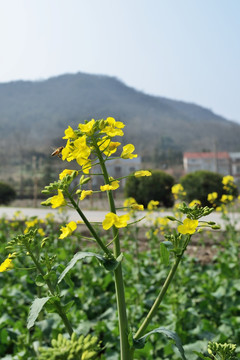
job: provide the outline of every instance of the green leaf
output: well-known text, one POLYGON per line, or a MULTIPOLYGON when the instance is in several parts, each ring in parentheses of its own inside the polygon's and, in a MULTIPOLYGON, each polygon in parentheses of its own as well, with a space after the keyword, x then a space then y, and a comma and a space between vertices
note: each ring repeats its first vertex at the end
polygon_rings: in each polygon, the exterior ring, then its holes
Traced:
POLYGON ((51 297, 44 297, 42 298, 36 298, 33 302, 31 306, 30 311, 27 322, 27 328, 30 329, 34 324, 40 312, 44 306, 50 298, 51 297))
POLYGON ((164 265, 169 265, 169 254, 168 250, 165 245, 166 244, 160 243, 160 254, 161 260, 164 265))
POLYGON ((197 357, 199 357, 204 360, 211 360, 211 358, 207 357, 200 353, 201 352, 194 351, 195 354, 199 356, 197 357))
POLYGON ((45 281, 42 275, 39 274, 39 276, 38 274, 35 280, 36 285, 40 287, 45 285, 46 282, 45 281))
POLYGON ((180 353, 181 357, 183 360, 187 360, 185 356, 183 347, 182 346, 181 341, 177 334, 174 332, 162 327, 160 327, 151 331, 139 339, 138 340, 134 340, 134 347, 136 348, 140 348, 144 345, 146 341, 149 336, 156 333, 160 333, 165 335, 173 340, 174 340, 176 346, 180 353))
POLYGON ((72 301, 71 301, 64 305, 63 308, 66 314, 70 309, 71 309, 75 302, 74 300, 72 301))
POLYGON ((120 262, 121 262, 123 258, 123 254, 122 253, 117 257, 119 258, 113 259, 109 259, 103 258, 103 265, 106 269, 106 270, 110 271, 114 271, 118 266, 120 262))
POLYGON ((90 252, 79 252, 74 255, 74 256, 70 261, 65 269, 62 273, 59 278, 58 283, 60 283, 67 273, 71 270, 78 260, 81 260, 87 257, 94 257, 98 259, 103 265, 107 270, 111 271, 115 270, 121 261, 123 257, 122 253, 117 259, 108 259, 98 254, 90 252))

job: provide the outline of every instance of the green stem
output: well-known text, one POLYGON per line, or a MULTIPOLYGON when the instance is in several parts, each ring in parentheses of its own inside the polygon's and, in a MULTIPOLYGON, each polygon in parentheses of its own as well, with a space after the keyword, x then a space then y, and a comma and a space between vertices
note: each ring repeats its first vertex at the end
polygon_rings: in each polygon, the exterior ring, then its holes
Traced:
POLYGON ((178 266, 181 260, 183 254, 176 258, 174 263, 168 275, 160 292, 145 319, 136 333, 134 337, 135 340, 137 340, 142 336, 144 335, 145 331, 147 328, 153 317, 154 317, 158 310, 159 305, 160 305, 163 298, 168 289, 169 286, 176 272, 178 266))
POLYGON ((91 233, 96 240, 99 245, 106 254, 108 257, 112 258, 112 254, 110 250, 106 247, 100 238, 91 224, 81 210, 71 195, 68 190, 65 190, 65 192, 69 199, 71 203, 82 219, 85 224, 88 228, 91 233))
MULTIPOLYGON (((128 340, 128 322, 126 310, 125 294, 124 287, 123 277, 122 272, 122 267, 120 263, 114 272, 115 282, 115 287, 117 302, 118 316, 120 339, 120 344, 121 360, 129 360, 133 359, 132 355, 130 351, 130 348, 128 340)), ((96 143, 95 146, 104 178, 105 184, 110 184, 108 173, 106 167, 105 162, 99 149, 96 143)), ((113 225, 114 248, 114 255, 116 259, 119 256, 121 252, 119 236, 118 229, 113 225)), ((113 196, 112 191, 108 191, 108 200, 111 212, 116 213, 115 203, 113 196)))
MULTIPOLYGON (((56 309, 57 312, 61 318, 70 336, 72 335, 73 331, 72 327, 66 314, 60 303, 56 303, 55 301, 54 305, 56 309)), ((28 252, 32 259, 36 267, 40 274, 41 274, 44 278, 45 274, 41 266, 33 253, 28 245, 29 244, 25 244, 28 252)), ((55 293, 54 288, 50 280, 49 279, 45 279, 45 281, 52 296, 55 296, 55 293)))

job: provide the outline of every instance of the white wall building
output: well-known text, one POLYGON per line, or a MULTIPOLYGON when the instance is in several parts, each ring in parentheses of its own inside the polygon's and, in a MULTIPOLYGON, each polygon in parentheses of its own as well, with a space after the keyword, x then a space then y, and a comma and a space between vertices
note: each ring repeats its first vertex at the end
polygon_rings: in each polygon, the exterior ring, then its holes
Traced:
POLYGON ((223 175, 227 175, 232 174, 232 164, 230 154, 227 152, 185 152, 183 159, 184 169, 185 173, 187 173, 199 170, 206 170, 219 173, 223 175))

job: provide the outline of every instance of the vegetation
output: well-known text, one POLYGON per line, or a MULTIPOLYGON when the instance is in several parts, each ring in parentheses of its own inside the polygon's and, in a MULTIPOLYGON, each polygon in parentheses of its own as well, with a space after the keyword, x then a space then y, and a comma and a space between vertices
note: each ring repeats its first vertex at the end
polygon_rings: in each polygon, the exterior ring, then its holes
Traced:
POLYGON ((151 177, 129 177, 126 183, 125 188, 125 193, 126 197, 133 197, 138 203, 143 204, 146 209, 148 203, 152 200, 158 201, 161 206, 168 207, 172 207, 174 202, 172 194, 171 189, 174 183, 174 178, 170 175, 162 171, 154 170, 151 177))
MULTIPOLYGON (((188 174, 181 178, 180 182, 186 192, 186 200, 190 202, 195 199, 199 199, 203 206, 212 206, 213 202, 208 199, 208 195, 215 192, 217 193, 217 198, 215 199, 214 206, 216 207, 220 205, 223 194, 228 194, 222 182, 223 176, 217 173, 212 172, 203 170, 199 170, 188 174)), ((235 185, 232 189, 231 193, 235 198, 238 194, 237 188, 235 185)))
POLYGON ((0 182, 0 205, 7 205, 16 198, 16 193, 14 189, 9 185, 2 182, 0 182))

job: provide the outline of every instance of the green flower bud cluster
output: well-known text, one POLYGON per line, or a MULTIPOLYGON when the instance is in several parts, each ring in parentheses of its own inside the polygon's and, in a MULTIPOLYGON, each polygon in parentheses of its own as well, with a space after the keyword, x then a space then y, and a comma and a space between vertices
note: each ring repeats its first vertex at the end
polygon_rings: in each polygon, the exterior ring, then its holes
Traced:
POLYGON ((15 252, 16 254, 16 256, 25 251, 26 247, 26 245, 28 245, 32 244, 37 237, 36 238, 37 230, 38 229, 34 229, 27 232, 26 234, 22 235, 18 235, 18 236, 13 238, 11 241, 9 241, 6 247, 7 250, 11 252, 15 252))
POLYGON ((184 201, 178 208, 179 211, 187 215, 187 218, 197 220, 204 216, 205 216, 209 215, 213 210, 214 212, 214 208, 210 208, 206 206, 204 207, 200 207, 199 204, 196 204, 192 207, 188 207, 184 201))
POLYGON ((73 180, 78 174, 78 171, 74 170, 70 175, 68 173, 67 175, 63 177, 63 179, 53 182, 46 186, 45 187, 42 191, 43 194, 49 194, 59 189, 63 190, 69 187, 69 186, 73 180))
POLYGON ((168 247, 171 252, 175 254, 175 256, 181 256, 182 254, 185 250, 190 239, 190 236, 188 235, 184 235, 177 233, 173 234, 169 234, 171 235, 165 234, 164 236, 166 240, 164 243, 164 245, 168 247))
POLYGON ((59 334, 57 339, 53 339, 51 342, 52 346, 51 348, 39 348, 39 354, 40 352, 39 360, 91 360, 95 359, 98 355, 100 348, 97 337, 89 335, 88 334, 85 338, 82 334, 78 339, 76 333, 72 333, 71 339, 67 339, 60 334, 59 334))
POLYGON ((224 344, 213 342, 209 342, 208 347, 208 353, 213 356, 214 356, 214 358, 222 360, 232 360, 237 359, 235 351, 236 349, 236 345, 234 344, 230 344, 224 343, 224 344))

